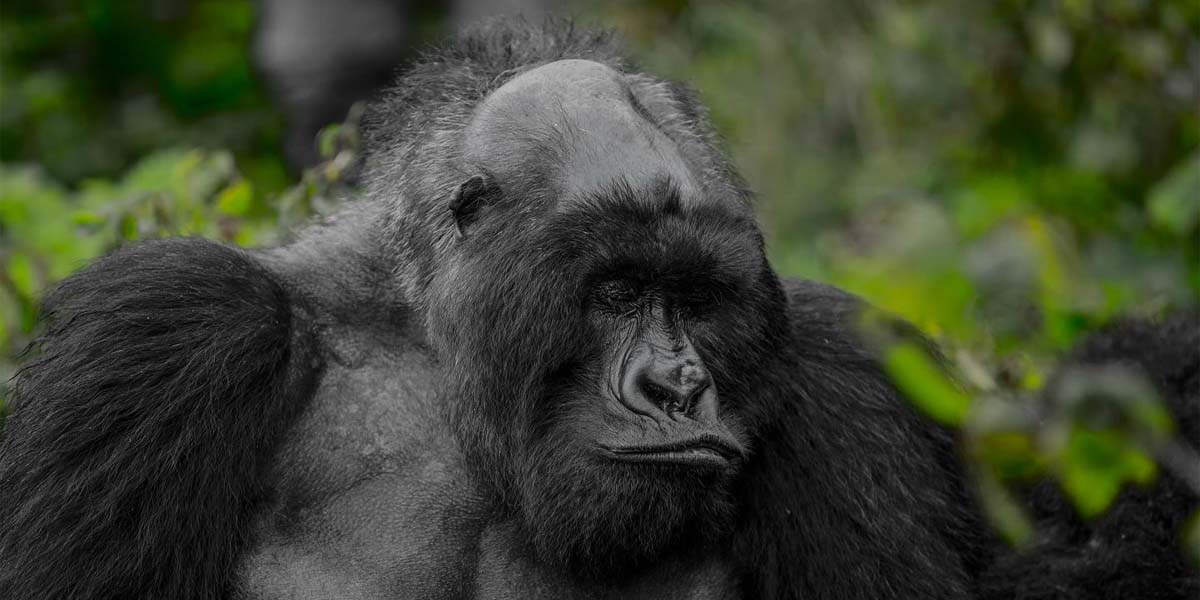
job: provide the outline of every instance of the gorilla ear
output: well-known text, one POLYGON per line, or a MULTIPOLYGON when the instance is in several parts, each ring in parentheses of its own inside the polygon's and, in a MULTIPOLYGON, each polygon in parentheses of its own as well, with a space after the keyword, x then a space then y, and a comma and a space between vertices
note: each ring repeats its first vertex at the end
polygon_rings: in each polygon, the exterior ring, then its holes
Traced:
POLYGON ((454 193, 448 208, 454 218, 456 230, 461 238, 464 234, 465 228, 474 221, 476 214, 480 208, 492 200, 499 196, 499 189, 488 175, 475 175, 461 184, 454 193))

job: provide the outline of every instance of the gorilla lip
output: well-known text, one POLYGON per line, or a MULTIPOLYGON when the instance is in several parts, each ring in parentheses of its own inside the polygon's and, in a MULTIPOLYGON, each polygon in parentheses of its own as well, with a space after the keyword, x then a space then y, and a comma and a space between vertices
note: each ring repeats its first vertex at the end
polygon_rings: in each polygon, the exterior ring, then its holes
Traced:
POLYGON ((714 436, 706 436, 699 438, 691 439, 663 444, 609 447, 605 448, 610 457, 621 462, 656 465, 676 465, 701 468, 722 469, 728 468, 734 460, 741 458, 742 453, 739 449, 727 442, 714 436))

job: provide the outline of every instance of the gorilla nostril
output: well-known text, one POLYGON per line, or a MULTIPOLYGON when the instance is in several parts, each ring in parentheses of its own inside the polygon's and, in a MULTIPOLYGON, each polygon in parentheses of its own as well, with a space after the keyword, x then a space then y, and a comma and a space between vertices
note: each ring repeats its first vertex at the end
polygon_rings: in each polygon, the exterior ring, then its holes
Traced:
POLYGON ((635 352, 626 359, 619 376, 618 401, 635 414, 646 416, 686 416, 692 413, 703 395, 712 385, 710 377, 702 362, 693 353, 686 353, 682 356, 659 352, 635 352))
POLYGON ((673 392, 666 387, 658 384, 646 378, 642 381, 641 391, 651 403, 660 408, 667 410, 676 405, 683 399, 679 395, 673 392))
POLYGON ((702 368, 688 365, 676 371, 675 377, 664 377, 665 373, 646 373, 639 380, 638 391, 650 404, 667 413, 687 413, 696 400, 710 385, 709 378, 702 368))

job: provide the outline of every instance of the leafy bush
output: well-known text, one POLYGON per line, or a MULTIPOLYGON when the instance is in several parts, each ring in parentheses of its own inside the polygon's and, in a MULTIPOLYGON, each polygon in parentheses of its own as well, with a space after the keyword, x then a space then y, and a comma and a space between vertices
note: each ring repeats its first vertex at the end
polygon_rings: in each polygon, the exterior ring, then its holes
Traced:
MULTIPOLYGON (((0 267, 0 353, 13 358, 25 348, 35 330, 38 297, 43 289, 95 258, 131 240, 170 236, 201 236, 251 247, 278 243, 290 231, 316 214, 328 213, 341 197, 353 192, 344 186, 344 175, 354 164, 358 143, 356 109, 347 125, 333 125, 322 134, 322 149, 328 161, 304 173, 300 181, 277 194, 261 193, 237 168, 230 152, 193 149, 163 149, 146 156, 118 180, 87 180, 72 191, 50 179, 41 168, 32 165, 0 166, 0 267)), ((11 360, 0 360, 0 416, 4 415, 3 392, 15 366, 11 360)))

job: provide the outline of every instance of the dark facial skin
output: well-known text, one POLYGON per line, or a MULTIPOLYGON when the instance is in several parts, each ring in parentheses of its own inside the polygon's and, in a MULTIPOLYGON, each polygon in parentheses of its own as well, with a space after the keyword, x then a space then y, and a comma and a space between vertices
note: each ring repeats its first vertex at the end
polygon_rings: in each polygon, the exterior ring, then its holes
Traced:
POLYGON ((599 327, 629 334, 615 336, 613 358, 607 367, 607 397, 615 398, 620 405, 615 416, 628 422, 626 427, 596 441, 604 454, 615 461, 632 465, 732 471, 745 452, 743 443, 722 421, 719 414, 719 395, 711 375, 690 339, 677 301, 668 298, 661 292, 638 289, 632 281, 615 280, 599 286, 591 317, 600 322, 599 327))

